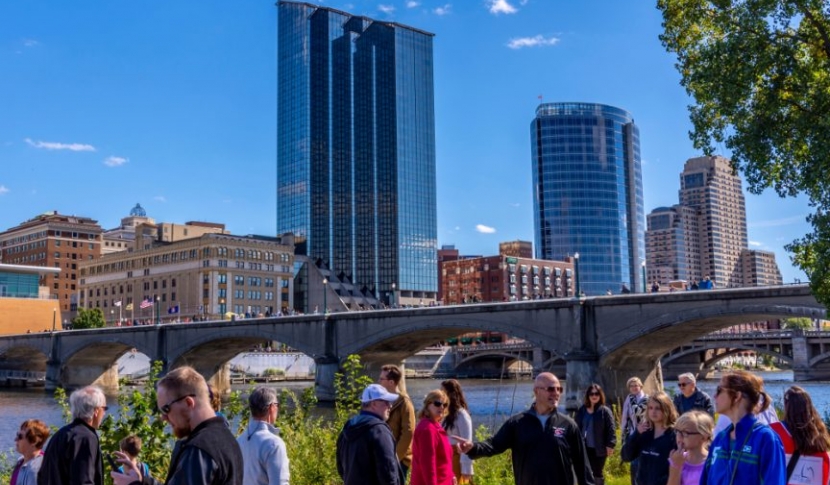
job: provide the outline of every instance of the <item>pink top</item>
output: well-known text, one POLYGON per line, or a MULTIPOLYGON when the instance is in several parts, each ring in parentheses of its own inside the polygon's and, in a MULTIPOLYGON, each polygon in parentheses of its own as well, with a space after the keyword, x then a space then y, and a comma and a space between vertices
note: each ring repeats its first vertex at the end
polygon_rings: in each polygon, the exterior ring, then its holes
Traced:
POLYGON ((452 485, 454 476, 452 466, 453 451, 446 433, 440 424, 428 418, 421 418, 414 432, 412 447, 411 478, 410 485, 452 485))
MULTIPOLYGON (((705 460, 699 464, 693 464, 685 462, 681 471, 680 484, 683 485, 699 485, 702 472, 705 464, 705 460)), ((670 466, 674 466, 670 458, 669 460, 670 466)))

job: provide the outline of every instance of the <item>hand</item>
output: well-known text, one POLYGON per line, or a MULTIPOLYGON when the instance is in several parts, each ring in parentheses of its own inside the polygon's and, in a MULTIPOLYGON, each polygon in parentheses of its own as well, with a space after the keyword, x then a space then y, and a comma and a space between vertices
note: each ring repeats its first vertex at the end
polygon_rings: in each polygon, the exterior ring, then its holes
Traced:
POLYGON ((648 420, 644 420, 638 424, 637 429, 638 433, 642 434, 651 429, 651 425, 649 421, 648 420))
POLYGON ((676 467, 674 468, 682 469, 685 463, 686 459, 685 454, 683 449, 676 449, 671 451, 669 457, 671 462, 671 466, 676 467))
POLYGON ((609 456, 613 455, 614 451, 614 448, 610 447, 606 447, 606 452, 607 456, 609 456))
POLYGON ((115 460, 123 465, 124 474, 114 470, 110 473, 115 485, 129 485, 134 482, 142 480, 142 475, 136 464, 132 462, 126 454, 120 451, 116 451, 114 454, 118 460, 115 460))
POLYGON ((473 442, 465 439, 459 436, 453 435, 450 437, 458 441, 457 446, 460 453, 466 454, 473 446, 473 442))

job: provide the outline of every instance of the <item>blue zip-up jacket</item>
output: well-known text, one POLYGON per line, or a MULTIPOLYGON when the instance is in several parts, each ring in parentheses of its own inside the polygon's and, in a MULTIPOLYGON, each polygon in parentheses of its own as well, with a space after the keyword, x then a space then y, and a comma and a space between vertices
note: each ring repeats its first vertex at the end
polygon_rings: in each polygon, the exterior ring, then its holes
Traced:
POLYGON ((737 423, 736 440, 730 441, 730 433, 735 425, 731 425, 717 435, 712 443, 701 478, 700 485, 786 485, 786 463, 783 445, 775 432, 768 426, 757 421, 756 415, 748 414, 737 423))

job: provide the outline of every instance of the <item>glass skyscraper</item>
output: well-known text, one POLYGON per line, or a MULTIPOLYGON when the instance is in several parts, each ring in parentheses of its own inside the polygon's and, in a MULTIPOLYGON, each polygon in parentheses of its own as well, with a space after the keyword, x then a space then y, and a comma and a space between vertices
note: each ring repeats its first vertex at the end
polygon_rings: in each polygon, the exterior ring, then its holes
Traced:
POLYGON ((397 302, 435 298, 437 291, 437 222, 436 199, 433 66, 432 34, 396 23, 379 21, 312 4, 282 1, 278 3, 278 233, 294 232, 299 252, 320 260, 337 274, 350 280, 364 291, 382 300, 394 291, 397 302))
POLYGON ((623 284, 635 292, 643 291, 642 265, 645 260, 643 191, 638 129, 629 113, 621 109, 605 105, 586 103, 545 103, 538 106, 531 128, 535 237, 537 258, 559 260, 579 253, 578 270, 579 288, 588 295, 604 294, 608 289, 618 294, 623 284))

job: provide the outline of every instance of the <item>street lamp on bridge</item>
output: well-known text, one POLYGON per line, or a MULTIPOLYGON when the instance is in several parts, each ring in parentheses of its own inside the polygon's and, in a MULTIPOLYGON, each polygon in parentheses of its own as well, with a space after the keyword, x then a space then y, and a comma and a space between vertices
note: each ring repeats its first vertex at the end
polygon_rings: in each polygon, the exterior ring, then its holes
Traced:
POLYGON ((324 302, 324 315, 328 314, 327 301, 327 288, 328 282, 329 282, 327 277, 324 277, 323 280, 324 294, 323 292, 324 302))
POLYGON ((575 296, 580 299, 581 296, 580 282, 579 275, 579 258, 580 256, 578 252, 575 252, 574 257, 574 265, 575 279, 576 287, 575 296))
POLYGON ((645 293, 647 292, 647 288, 646 269, 646 260, 644 259, 641 264, 642 276, 642 292, 645 293))

